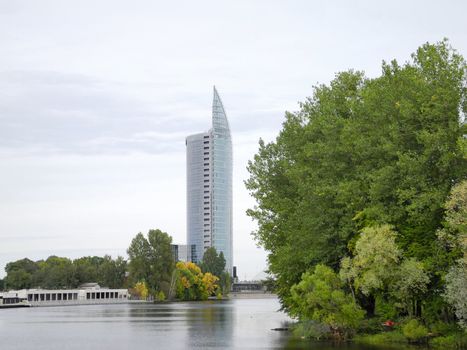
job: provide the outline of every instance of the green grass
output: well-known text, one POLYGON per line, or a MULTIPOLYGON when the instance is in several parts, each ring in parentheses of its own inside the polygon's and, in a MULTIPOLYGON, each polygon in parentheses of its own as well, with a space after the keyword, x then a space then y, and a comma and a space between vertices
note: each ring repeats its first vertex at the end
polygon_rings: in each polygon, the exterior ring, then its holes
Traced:
POLYGON ((386 345, 395 344, 393 345, 402 344, 407 344, 407 340, 401 332, 397 331, 393 331, 389 332, 385 332, 376 334, 363 334, 357 335, 353 338, 354 342, 375 345, 386 345))
POLYGON ((431 339, 429 343, 432 348, 437 349, 452 349, 456 350, 467 349, 467 335, 464 331, 464 333, 459 333, 451 334, 446 336, 442 336, 431 339))

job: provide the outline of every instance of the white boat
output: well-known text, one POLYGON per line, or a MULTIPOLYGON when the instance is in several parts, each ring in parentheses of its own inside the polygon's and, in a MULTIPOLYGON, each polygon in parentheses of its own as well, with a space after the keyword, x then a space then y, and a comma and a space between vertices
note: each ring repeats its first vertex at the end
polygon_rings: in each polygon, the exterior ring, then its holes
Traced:
POLYGON ((31 305, 27 300, 26 298, 21 298, 16 295, 0 295, 0 309, 5 308, 11 308, 26 307, 30 307, 31 305))

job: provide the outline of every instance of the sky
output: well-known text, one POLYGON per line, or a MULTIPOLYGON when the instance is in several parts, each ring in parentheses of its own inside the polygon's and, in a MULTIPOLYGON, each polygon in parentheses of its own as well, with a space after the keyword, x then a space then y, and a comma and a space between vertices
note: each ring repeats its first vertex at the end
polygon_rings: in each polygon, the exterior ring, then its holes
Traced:
POLYGON ((210 129, 213 84, 221 96, 231 127, 234 157, 234 260, 240 279, 252 279, 266 269, 267 253, 257 245, 251 234, 257 227, 244 211, 256 205, 242 182, 249 177, 246 167, 258 149, 259 137, 271 142, 280 131, 285 111, 298 111, 300 102, 311 96, 315 85, 329 83, 337 72, 352 69, 364 71, 369 78, 380 75, 382 61, 396 59, 403 64, 422 43, 449 38, 451 45, 463 55, 467 56, 467 1, 388 1, 238 0, 232 1, 82 0, 78 1, 48 0, 0 0, 0 278, 5 275, 4 267, 7 262, 27 257, 35 261, 55 254, 72 258, 91 255, 126 256, 126 250, 135 234, 155 228, 168 232, 176 243, 186 243, 186 217, 185 136, 210 129))

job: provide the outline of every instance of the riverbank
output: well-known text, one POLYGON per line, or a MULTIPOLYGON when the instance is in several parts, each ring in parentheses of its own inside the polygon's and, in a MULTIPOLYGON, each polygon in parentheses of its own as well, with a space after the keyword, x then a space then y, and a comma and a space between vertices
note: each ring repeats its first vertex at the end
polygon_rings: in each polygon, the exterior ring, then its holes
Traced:
POLYGON ((395 329, 395 331, 372 334, 361 334, 354 337, 352 341, 358 344, 391 346, 395 348, 399 348, 402 346, 407 346, 411 345, 414 349, 419 348, 427 348, 427 347, 436 349, 457 350, 467 349, 467 334, 464 332, 458 332, 442 335, 431 335, 423 339, 417 344, 410 344, 407 339, 401 331, 395 329))
POLYGON ((277 295, 272 293, 262 292, 231 292, 228 297, 230 299, 272 299, 277 298, 277 295))

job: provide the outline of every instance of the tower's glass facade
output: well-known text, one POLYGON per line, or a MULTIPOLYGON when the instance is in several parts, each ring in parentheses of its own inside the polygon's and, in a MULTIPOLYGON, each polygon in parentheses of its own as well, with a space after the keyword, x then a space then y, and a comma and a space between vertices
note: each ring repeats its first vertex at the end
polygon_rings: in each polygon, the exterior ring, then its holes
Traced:
POLYGON ((191 257, 195 263, 201 261, 205 249, 212 246, 219 252, 223 252, 226 259, 226 270, 232 273, 233 258, 232 243, 232 144, 229 125, 221 100, 215 87, 212 110, 212 129, 205 133, 188 136, 186 140, 187 152, 187 245, 195 245, 195 254, 191 257))

